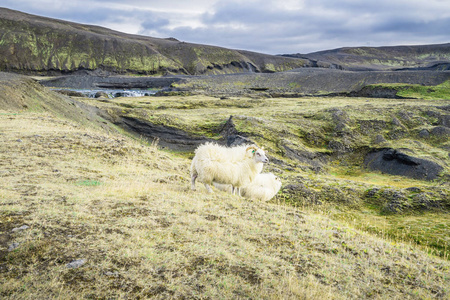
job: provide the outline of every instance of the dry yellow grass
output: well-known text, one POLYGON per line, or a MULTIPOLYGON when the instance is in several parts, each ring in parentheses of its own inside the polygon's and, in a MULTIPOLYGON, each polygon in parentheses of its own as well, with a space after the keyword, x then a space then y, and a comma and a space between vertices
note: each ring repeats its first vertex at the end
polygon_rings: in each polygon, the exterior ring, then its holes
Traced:
POLYGON ((254 202, 219 192, 209 196, 202 188, 197 193, 189 190, 188 159, 178 157, 122 136, 114 136, 80 126, 44 113, 12 113, 0 111, 0 297, 7 299, 130 299, 160 298, 237 299, 242 298, 265 299, 425 299, 449 297, 449 262, 429 255, 412 245, 393 242, 362 232, 322 215, 279 204, 254 202), (68 268, 66 264, 82 258, 86 263, 77 268, 68 268), (28 229, 12 231, 26 224, 28 229), (7 250, 14 242, 18 248, 7 250))

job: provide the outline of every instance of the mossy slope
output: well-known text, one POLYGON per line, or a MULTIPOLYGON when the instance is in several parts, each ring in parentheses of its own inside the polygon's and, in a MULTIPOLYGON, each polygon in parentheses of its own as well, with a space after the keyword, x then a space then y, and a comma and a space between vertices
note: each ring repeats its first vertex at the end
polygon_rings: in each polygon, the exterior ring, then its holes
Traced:
MULTIPOLYGON (((354 211, 356 223, 361 228, 415 241, 420 240, 431 248, 431 252, 445 257, 449 256, 447 229, 441 230, 439 226, 448 215, 450 207, 450 189, 449 182, 450 172, 448 128, 449 124, 448 100, 385 99, 336 97, 332 98, 261 98, 256 95, 252 98, 218 97, 196 96, 182 96, 128 99, 124 98, 95 102, 99 107, 109 113, 112 119, 131 118, 184 131, 194 136, 226 143, 220 130, 231 115, 238 133, 266 148, 272 162, 264 169, 275 173, 283 179, 284 186, 277 198, 293 206, 316 207, 330 211, 339 218, 346 218, 347 213, 354 211), (385 148, 397 149, 412 156, 439 164, 444 169, 435 181, 417 180, 405 177, 384 174, 365 168, 364 161, 370 151, 385 148), (412 215, 431 216, 429 221, 437 226, 429 231, 421 230, 418 226, 421 222, 412 222, 411 230, 418 234, 413 236, 399 228, 397 219, 391 226, 378 222, 378 218, 394 218, 412 215), (372 216, 375 224, 370 227, 364 226, 365 215, 372 216), (438 219, 435 214, 443 216, 438 219)), ((191 159, 194 148, 180 154, 191 159)), ((147 137, 153 137, 150 129, 147 137)))
MULTIPOLYGON (((107 134, 103 131, 89 129, 79 123, 60 118, 50 112, 11 110, 0 112, 0 292, 1 299, 128 299, 219 299, 432 299, 447 299, 449 295, 449 261, 430 255, 414 244, 401 242, 402 237, 393 237, 373 230, 370 234, 354 228, 363 223, 369 226, 367 217, 361 221, 349 212, 344 213, 351 221, 338 221, 306 208, 300 209, 275 201, 271 203, 261 203, 218 192, 213 195, 189 189, 189 159, 124 136, 107 134)), ((296 140, 301 124, 328 124, 328 113, 322 111, 330 101, 309 99, 305 102, 290 98, 291 108, 284 102, 279 104, 287 110, 274 109, 273 99, 221 99, 178 98, 168 99, 141 98, 122 106, 128 98, 114 104, 130 114, 137 113, 130 106, 159 107, 164 103, 166 108, 152 109, 162 123, 167 119, 175 126, 185 124, 212 133, 222 116, 240 111, 242 116, 236 118, 236 127, 270 149, 277 149, 270 143, 279 135, 296 140), (216 116, 208 109, 211 105, 220 114, 216 116), (278 116, 276 121, 269 120, 269 113, 278 116), (286 124, 278 129, 284 117, 286 124), (179 117, 189 111, 191 116, 179 117)), ((323 176, 294 166, 271 171, 281 173, 286 184, 296 174, 310 187, 318 190, 332 182, 316 184, 323 176)), ((441 232, 448 232, 448 223, 439 224, 441 232)), ((335 105, 345 106, 351 103, 334 99, 335 105)), ((424 228, 432 228, 427 221, 421 223, 424 228)), ((320 143, 307 148, 321 148, 320 143)))
POLYGON ((198 74, 231 73, 251 71, 279 71, 302 67, 308 60, 300 59, 284 58, 275 56, 253 53, 250 58, 241 52, 218 47, 186 43, 173 39, 162 39, 126 34, 96 26, 92 26, 35 16, 3 8, 0 8, 0 70, 14 71, 26 73, 68 73, 83 69, 94 70, 100 69, 115 73, 122 73, 157 75, 170 73, 194 75, 198 74))
POLYGON ((285 56, 307 58, 315 61, 319 64, 331 64, 347 70, 388 70, 411 69, 448 70, 450 67, 450 43, 445 44, 429 45, 405 46, 375 47, 348 47, 305 54, 294 54, 285 56))

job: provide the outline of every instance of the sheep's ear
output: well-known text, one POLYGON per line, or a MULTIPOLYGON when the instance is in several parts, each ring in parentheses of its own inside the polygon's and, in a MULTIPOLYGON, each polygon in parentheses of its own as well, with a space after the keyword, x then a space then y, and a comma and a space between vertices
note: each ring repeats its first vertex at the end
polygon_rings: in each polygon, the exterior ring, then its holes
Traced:
POLYGON ((257 150, 256 149, 254 146, 251 146, 247 147, 246 151, 248 151, 253 149, 252 153, 253 153, 257 150))
POLYGON ((255 153, 256 150, 252 150, 252 153, 255 153))

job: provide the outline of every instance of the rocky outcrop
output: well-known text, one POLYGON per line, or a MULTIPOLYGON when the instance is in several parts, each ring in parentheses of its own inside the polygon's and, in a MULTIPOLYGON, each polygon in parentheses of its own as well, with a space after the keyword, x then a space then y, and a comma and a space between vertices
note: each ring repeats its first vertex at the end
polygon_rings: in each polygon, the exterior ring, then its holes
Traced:
POLYGON ((114 123, 129 131, 150 140, 157 140, 160 147, 178 151, 194 151, 202 143, 214 141, 205 137, 195 136, 189 133, 179 129, 167 126, 154 124, 148 121, 126 116, 122 116, 114 123))
POLYGON ((402 97, 397 95, 398 91, 397 89, 389 87, 373 86, 366 86, 364 87, 358 91, 351 92, 347 95, 354 97, 358 97, 379 98, 390 98, 395 99, 404 98, 402 97))
POLYGON ((393 175, 399 175, 421 180, 433 180, 438 178, 439 173, 443 171, 443 167, 432 161, 411 156, 401 151, 390 148, 384 148, 380 149, 375 149, 367 154, 364 160, 364 166, 370 169, 393 175))

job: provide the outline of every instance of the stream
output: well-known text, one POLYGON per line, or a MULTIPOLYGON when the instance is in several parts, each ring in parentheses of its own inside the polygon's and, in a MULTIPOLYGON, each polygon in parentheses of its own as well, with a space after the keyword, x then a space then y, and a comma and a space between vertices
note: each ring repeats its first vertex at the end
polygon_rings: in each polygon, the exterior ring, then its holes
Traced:
MULTIPOLYGON (((101 95, 106 95, 110 98, 123 97, 136 97, 151 96, 157 93, 160 89, 147 89, 143 90, 135 89, 68 89, 64 88, 63 90, 76 92, 82 94, 86 97, 91 98, 97 98, 101 95)), ((62 90, 60 89, 51 89, 54 90, 62 90)))

